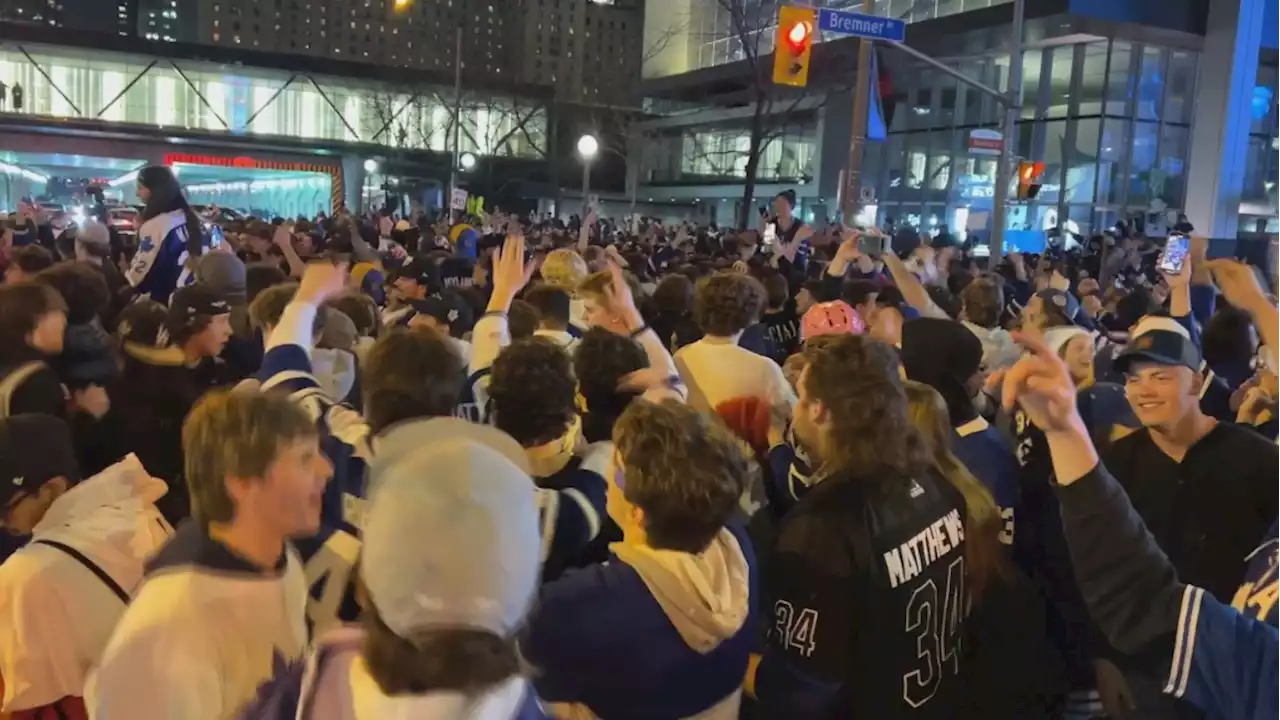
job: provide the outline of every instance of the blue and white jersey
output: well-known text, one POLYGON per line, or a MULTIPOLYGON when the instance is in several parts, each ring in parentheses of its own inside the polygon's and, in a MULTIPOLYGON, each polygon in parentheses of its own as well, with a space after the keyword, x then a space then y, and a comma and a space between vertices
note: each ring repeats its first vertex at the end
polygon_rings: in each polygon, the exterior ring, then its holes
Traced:
POLYGON ((1210 718, 1270 720, 1280 714, 1280 650, 1280 638, 1275 627, 1242 614, 1233 608, 1220 602, 1201 588, 1186 585, 1183 595, 1165 693, 1188 701, 1205 712, 1210 718))
POLYGON ((142 224, 137 233, 139 245, 125 277, 139 295, 148 295, 154 300, 166 305, 175 289, 193 283, 194 277, 186 268, 188 256, 188 234, 186 214, 180 209, 155 216, 142 224))
POLYGON ((314 537, 297 541, 296 546, 304 562, 304 572, 309 590, 307 617, 314 636, 342 623, 357 620, 358 614, 352 591, 353 570, 359 555, 360 537, 365 509, 367 467, 372 457, 369 442, 369 428, 360 415, 349 407, 332 400, 312 373, 308 345, 315 306, 293 304, 288 307, 270 339, 259 375, 262 390, 284 391, 309 414, 319 430, 321 449, 334 467, 334 475, 325 489, 321 511, 321 531, 314 537))
MULTIPOLYGON (((316 311, 312 304, 290 303, 270 336, 259 377, 262 390, 286 391, 316 422, 322 448, 335 470, 322 499, 321 530, 315 537, 294 543, 304 562, 304 571, 310 593, 306 615, 315 636, 329 628, 358 618, 352 587, 364 521, 370 466, 374 457, 370 429, 360 414, 328 397, 310 370, 310 335, 316 311)), ((543 561, 552 555, 567 555, 596 538, 604 510, 605 488, 601 471, 581 472, 572 487, 538 489, 543 561)), ((486 401, 489 361, 481 368, 474 369, 464 391, 476 408, 486 401)), ((390 435, 382 434, 378 441, 384 448, 390 435)), ((445 432, 438 424, 428 431, 445 432)))

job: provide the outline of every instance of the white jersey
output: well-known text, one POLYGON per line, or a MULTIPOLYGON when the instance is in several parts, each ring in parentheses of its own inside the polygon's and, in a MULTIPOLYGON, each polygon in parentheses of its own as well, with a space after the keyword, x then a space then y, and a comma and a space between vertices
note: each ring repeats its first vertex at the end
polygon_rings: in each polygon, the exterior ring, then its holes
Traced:
POLYGON ((274 572, 264 573, 250 566, 210 538, 194 523, 182 526, 151 565, 141 589, 125 613, 86 686, 85 702, 91 718, 142 720, 221 720, 233 716, 256 696, 257 689, 277 671, 301 657, 308 641, 304 616, 308 592, 300 562, 290 548, 274 572))

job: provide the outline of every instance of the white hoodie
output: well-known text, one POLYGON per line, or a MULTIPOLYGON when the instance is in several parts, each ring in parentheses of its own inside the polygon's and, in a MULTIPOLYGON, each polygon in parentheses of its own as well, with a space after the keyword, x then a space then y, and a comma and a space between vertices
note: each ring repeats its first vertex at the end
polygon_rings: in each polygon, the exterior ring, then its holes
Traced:
MULTIPOLYGON (((45 706, 68 696, 81 697, 89 668, 98 661, 125 607, 116 594, 88 569, 63 551, 37 542, 21 548, 0 566, 0 675, 4 680, 4 695, 0 710, 8 712, 45 706)), ((53 540, 78 550, 131 595, 141 582, 145 562, 173 532, 154 505, 168 490, 164 481, 151 477, 133 454, 103 472, 76 485, 54 501, 33 531, 33 541, 53 540)))

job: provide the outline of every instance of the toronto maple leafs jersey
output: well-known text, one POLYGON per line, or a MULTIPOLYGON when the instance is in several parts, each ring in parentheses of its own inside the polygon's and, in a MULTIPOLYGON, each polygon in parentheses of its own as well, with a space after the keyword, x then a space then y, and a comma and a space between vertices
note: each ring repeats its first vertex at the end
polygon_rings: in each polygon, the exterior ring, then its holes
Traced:
POLYGON ((85 703, 91 718, 182 718, 186 720, 224 720, 254 698, 259 685, 302 656, 308 641, 303 614, 306 601, 303 573, 295 553, 287 548, 273 569, 263 572, 212 538, 193 521, 179 527, 148 565, 143 583, 117 625, 99 663, 86 682, 85 703))
POLYGON ((138 295, 149 295, 153 300, 167 305, 171 294, 177 288, 192 283, 195 277, 186 269, 188 254, 188 232, 186 214, 180 209, 155 216, 143 223, 138 232, 138 249, 125 276, 138 295))
POLYGON ((309 594, 307 620, 314 633, 321 633, 337 625, 358 619, 358 608, 354 601, 354 569, 358 559, 365 507, 367 466, 371 456, 368 426, 357 412, 327 396, 318 380, 312 375, 308 349, 314 306, 293 303, 286 310, 270 339, 259 375, 262 391, 283 391, 309 414, 319 431, 321 448, 334 468, 334 474, 324 491, 321 510, 321 528, 315 537, 297 540, 296 546, 303 560, 309 594))

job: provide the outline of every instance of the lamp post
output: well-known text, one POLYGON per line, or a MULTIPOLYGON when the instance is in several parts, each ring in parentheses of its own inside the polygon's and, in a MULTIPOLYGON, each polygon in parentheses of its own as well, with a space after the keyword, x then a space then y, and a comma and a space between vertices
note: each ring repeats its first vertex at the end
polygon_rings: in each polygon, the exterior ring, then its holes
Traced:
POLYGON ((373 158, 366 158, 363 163, 363 169, 365 173, 362 183, 361 191, 360 206, 356 211, 364 211, 371 202, 372 198, 371 181, 373 176, 379 171, 380 167, 379 161, 373 158))
POLYGON ((585 222, 588 210, 588 195, 590 187, 590 176, 591 164, 598 151, 598 141, 592 134, 584 134, 577 142, 577 150, 583 161, 582 198, 582 217, 585 222))
POLYGON ((462 171, 469 172, 477 165, 477 158, 473 153, 465 152, 459 156, 459 166, 462 171))

